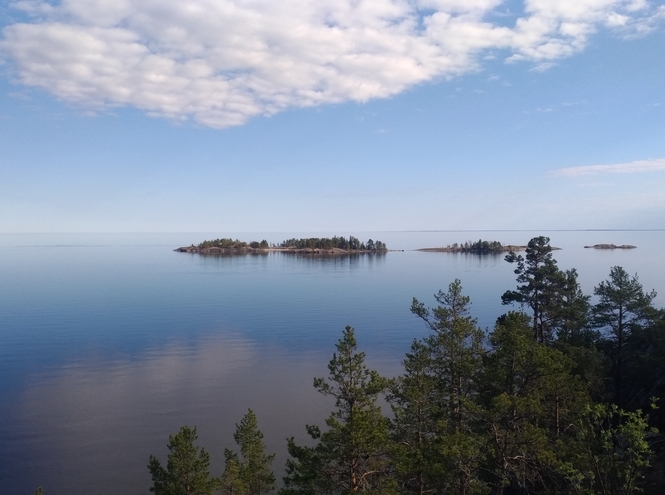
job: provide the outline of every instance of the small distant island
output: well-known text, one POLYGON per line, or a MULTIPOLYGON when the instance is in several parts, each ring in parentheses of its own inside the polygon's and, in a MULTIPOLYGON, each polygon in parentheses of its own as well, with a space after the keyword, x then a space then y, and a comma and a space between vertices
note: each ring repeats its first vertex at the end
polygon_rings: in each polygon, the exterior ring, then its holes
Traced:
POLYGON ((497 254, 512 251, 522 251, 526 250, 527 246, 509 245, 504 245, 497 241, 487 241, 479 240, 475 242, 468 241, 461 244, 455 243, 446 247, 430 248, 421 248, 416 251, 435 252, 460 253, 483 254, 497 254))
POLYGON ((244 242, 237 239, 224 238, 204 241, 199 244, 178 248, 173 251, 180 252, 195 253, 207 255, 224 255, 278 252, 301 254, 336 255, 371 253, 384 253, 388 251, 386 244, 381 241, 370 239, 366 242, 362 242, 352 235, 348 238, 335 236, 331 238, 313 238, 289 239, 277 244, 269 244, 265 239, 261 241, 244 242))
POLYGON ((595 249, 611 250, 616 249, 635 249, 636 247, 637 246, 624 244, 625 245, 605 244, 594 244, 596 245, 584 246, 584 248, 595 249))

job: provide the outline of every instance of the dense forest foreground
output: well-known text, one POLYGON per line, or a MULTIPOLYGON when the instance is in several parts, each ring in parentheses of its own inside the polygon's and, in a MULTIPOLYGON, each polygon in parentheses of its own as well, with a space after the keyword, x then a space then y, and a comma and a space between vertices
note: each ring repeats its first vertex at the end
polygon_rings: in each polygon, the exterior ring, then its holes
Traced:
POLYGON ((403 361, 403 375, 389 379, 368 368, 352 327, 345 328, 329 363, 327 378, 314 378, 314 387, 335 404, 328 418, 312 418, 312 425, 303 426, 311 439, 302 445, 289 437, 286 474, 279 486, 273 472, 274 454, 267 453, 256 415, 250 409, 237 425, 234 437, 238 450, 226 449, 224 468, 217 476, 209 471, 209 453, 197 444, 197 429, 185 426, 169 437, 166 463, 150 455, 148 467, 153 482, 149 490, 158 495, 185 494, 262 495, 278 491, 279 495, 340 495, 356 493, 422 495, 428 494, 493 495, 558 494, 605 495, 662 494, 665 481, 665 416, 660 401, 665 391, 665 311, 654 307, 655 292, 645 291, 638 278, 616 265, 593 290, 593 300, 579 288, 576 269, 559 270, 547 237, 536 237, 529 242, 524 256, 511 252, 504 258, 515 267, 517 285, 500 296, 509 311, 498 318, 493 329, 483 331, 469 311, 470 301, 458 279, 436 294, 433 307, 414 299, 410 311, 425 324, 424 337, 414 340, 403 361))

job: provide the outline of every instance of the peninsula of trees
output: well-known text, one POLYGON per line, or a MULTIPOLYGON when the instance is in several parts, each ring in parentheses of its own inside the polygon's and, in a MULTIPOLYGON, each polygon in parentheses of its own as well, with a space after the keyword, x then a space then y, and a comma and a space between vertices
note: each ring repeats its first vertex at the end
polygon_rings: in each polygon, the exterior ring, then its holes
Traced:
POLYGON ((513 251, 524 251, 528 246, 504 245, 497 241, 487 241, 479 240, 475 242, 469 241, 460 244, 456 243, 445 247, 431 248, 422 248, 417 251, 436 252, 462 253, 483 254, 496 254, 513 251))
POLYGON ((254 241, 249 243, 236 239, 224 238, 204 241, 199 244, 175 249, 175 251, 211 255, 220 254, 246 254, 254 252, 258 253, 271 251, 302 254, 320 254, 335 255, 369 253, 383 253, 387 251, 387 245, 381 241, 370 239, 364 243, 352 235, 348 238, 335 236, 331 238, 305 238, 285 240, 278 244, 269 244, 265 239, 260 242, 254 241))

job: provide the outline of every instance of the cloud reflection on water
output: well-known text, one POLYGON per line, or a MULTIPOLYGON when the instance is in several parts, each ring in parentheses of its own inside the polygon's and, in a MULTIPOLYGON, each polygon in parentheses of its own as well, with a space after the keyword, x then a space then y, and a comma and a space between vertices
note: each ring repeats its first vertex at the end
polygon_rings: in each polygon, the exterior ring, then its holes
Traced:
POLYGON ((95 356, 47 375, 33 375, 25 393, 16 407, 20 422, 12 443, 26 450, 16 454, 26 460, 15 467, 8 485, 34 490, 37 486, 65 488, 65 493, 146 493, 150 482, 146 464, 151 452, 165 459, 168 436, 184 424, 198 426, 200 442, 213 456, 213 473, 221 469, 223 447, 231 447, 234 427, 249 406, 256 411, 269 448, 281 454, 274 466, 279 473, 283 466, 285 437, 302 433, 304 424, 322 418, 331 406, 312 389, 312 377, 323 373, 327 359, 314 353, 296 356, 284 349, 260 347, 248 340, 236 336, 222 335, 193 342, 175 341, 158 350, 152 350, 142 356, 122 360, 106 361, 95 356))

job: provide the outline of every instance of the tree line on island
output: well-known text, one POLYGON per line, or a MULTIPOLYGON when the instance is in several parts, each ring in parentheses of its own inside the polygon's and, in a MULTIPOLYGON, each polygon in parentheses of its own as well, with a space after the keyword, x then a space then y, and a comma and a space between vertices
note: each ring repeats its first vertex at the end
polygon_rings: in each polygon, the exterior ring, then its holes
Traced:
POLYGON ((424 248, 418 249, 419 251, 438 252, 463 253, 482 254, 496 254, 505 252, 522 250, 526 249, 526 246, 504 245, 498 241, 489 241, 480 239, 477 241, 469 241, 462 243, 455 243, 446 247, 430 248, 424 248))
MULTIPOLYGON (((560 494, 601 495, 661 494, 665 485, 665 418, 658 401, 665 391, 665 310, 654 308, 655 291, 646 292, 637 278, 616 265, 594 289, 595 305, 579 286, 576 269, 560 270, 546 236, 530 240, 524 256, 511 252, 505 259, 516 267, 517 288, 504 292, 501 303, 522 308, 500 315, 491 331, 482 330, 470 312, 470 301, 458 279, 434 296, 436 305, 432 308, 414 298, 410 311, 423 321, 428 334, 414 341, 404 359, 402 376, 389 379, 368 368, 352 328, 347 326, 328 365, 329 377, 313 379, 317 391, 334 399, 334 410, 318 425, 305 426, 311 440, 303 446, 291 437, 286 441, 289 457, 279 495, 346 495, 356 493, 384 495, 505 495, 560 494), (390 412, 381 410, 381 403, 390 405, 390 412)), ((235 440, 241 452, 226 450, 224 469, 219 477, 211 477, 208 452, 196 445, 196 428, 183 427, 169 438, 167 466, 151 455, 148 466, 152 479, 151 491, 158 495, 265 495, 277 490, 276 479, 254 413, 250 410, 236 427, 235 440)))
POLYGON ((386 244, 378 240, 374 241, 370 238, 367 242, 361 242, 358 238, 351 236, 347 239, 344 237, 333 236, 332 238, 315 238, 287 239, 278 245, 282 248, 289 248, 302 249, 306 248, 317 249, 340 249, 350 251, 387 251, 386 244))
POLYGON ((219 248, 226 249, 241 249, 250 247, 254 249, 268 249, 270 245, 265 239, 260 242, 254 241, 249 243, 236 239, 234 240, 230 238, 220 238, 212 240, 206 240, 198 244, 199 249, 219 248))
POLYGON ((265 239, 261 241, 244 242, 237 239, 225 238, 204 241, 196 245, 178 248, 175 251, 206 254, 227 253, 246 253, 254 250, 265 251, 297 252, 350 253, 368 253, 387 252, 387 246, 383 241, 370 239, 364 243, 352 235, 347 238, 341 236, 334 236, 330 238, 294 238, 285 240, 278 244, 270 244, 265 239))

